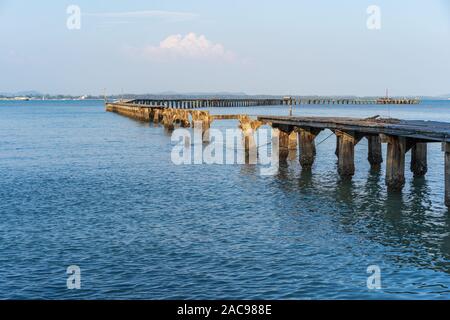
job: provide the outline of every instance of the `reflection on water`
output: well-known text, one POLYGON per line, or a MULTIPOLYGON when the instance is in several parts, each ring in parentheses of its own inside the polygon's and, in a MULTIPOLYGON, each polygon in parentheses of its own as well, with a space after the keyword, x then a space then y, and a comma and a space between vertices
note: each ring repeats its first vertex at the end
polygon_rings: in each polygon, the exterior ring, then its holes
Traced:
MULTIPOLYGON (((423 268, 450 273, 449 255, 450 243, 450 216, 445 208, 438 210, 432 206, 437 197, 432 197, 432 193, 426 177, 412 178, 406 192, 388 192, 384 184, 384 172, 379 168, 368 168, 367 175, 363 184, 349 179, 341 179, 337 173, 337 165, 328 167, 331 170, 336 170, 334 174, 327 172, 314 173, 314 169, 299 169, 299 174, 293 174, 292 170, 287 163, 283 163, 280 167, 277 179, 280 188, 288 192, 297 192, 301 194, 309 194, 314 192, 323 203, 332 202, 340 207, 339 212, 330 213, 339 223, 341 230, 391 248, 394 252, 386 255, 392 262, 404 266, 413 265, 419 268, 423 268), (325 183, 327 187, 323 190, 321 183, 325 183)), ((448 280, 438 284, 441 289, 441 294, 450 294, 448 280)), ((357 163, 358 167, 363 163, 357 163)))
POLYGON ((306 168, 308 169, 302 169, 300 175, 299 184, 298 182, 298 187, 305 192, 314 185, 313 177, 311 168, 306 168))

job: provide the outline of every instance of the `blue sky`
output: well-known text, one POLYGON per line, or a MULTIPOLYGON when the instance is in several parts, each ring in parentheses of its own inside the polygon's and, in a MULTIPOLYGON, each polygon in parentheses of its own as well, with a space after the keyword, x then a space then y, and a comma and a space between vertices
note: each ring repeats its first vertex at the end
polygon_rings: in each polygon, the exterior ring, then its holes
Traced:
POLYGON ((95 94, 103 92, 104 87, 110 93, 154 93, 166 91, 191 92, 205 92, 224 91, 260 94, 382 95, 387 86, 393 95, 434 95, 450 93, 450 1, 446 0, 370 0, 317 1, 287 0, 224 0, 120 1, 116 0, 88 1, 50 1, 0 0, 0 92, 13 92, 23 90, 36 90, 48 93, 95 94), (69 30, 65 24, 69 16, 66 11, 68 5, 77 5, 81 10, 81 29, 69 30), (381 30, 369 30, 366 23, 369 16, 365 10, 371 5, 377 5, 381 10, 381 30))

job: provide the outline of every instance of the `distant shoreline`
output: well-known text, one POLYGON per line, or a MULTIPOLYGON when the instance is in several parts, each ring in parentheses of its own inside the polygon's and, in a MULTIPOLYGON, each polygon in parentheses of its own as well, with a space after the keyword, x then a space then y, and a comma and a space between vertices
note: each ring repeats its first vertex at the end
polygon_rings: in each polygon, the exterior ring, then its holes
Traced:
POLYGON ((46 99, 38 98, 20 98, 14 97, 16 98, 0 98, 0 101, 15 101, 19 102, 30 101, 102 101, 105 99, 101 98, 88 98, 84 99, 72 98, 50 98, 46 99))

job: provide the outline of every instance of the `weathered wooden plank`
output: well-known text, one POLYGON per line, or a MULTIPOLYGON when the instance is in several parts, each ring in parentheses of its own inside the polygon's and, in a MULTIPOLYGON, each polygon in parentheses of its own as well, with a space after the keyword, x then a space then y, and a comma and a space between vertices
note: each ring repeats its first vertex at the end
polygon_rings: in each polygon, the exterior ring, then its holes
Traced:
POLYGON ((278 125, 288 125, 302 127, 310 127, 324 129, 352 131, 373 135, 382 134, 394 136, 399 136, 421 140, 424 142, 441 142, 445 141, 450 142, 450 123, 430 121, 424 121, 392 120, 388 119, 376 120, 369 120, 353 118, 333 117, 287 117, 259 116, 257 120, 278 125))
POLYGON ((367 137, 368 141, 368 160, 370 164, 372 169, 379 169, 382 162, 383 162, 382 153, 382 147, 381 140, 378 134, 377 136, 369 136, 367 137))
POLYGON ((299 128, 295 131, 298 131, 299 147, 300 151, 299 158, 300 163, 303 168, 310 168, 313 164, 315 159, 316 153, 315 143, 315 139, 319 132, 320 131, 308 129, 299 128))
POLYGON ((337 130, 335 133, 339 138, 338 161, 338 172, 341 177, 347 178, 353 176, 355 172, 354 157, 354 148, 357 142, 356 136, 354 132, 347 131, 347 132, 337 130))

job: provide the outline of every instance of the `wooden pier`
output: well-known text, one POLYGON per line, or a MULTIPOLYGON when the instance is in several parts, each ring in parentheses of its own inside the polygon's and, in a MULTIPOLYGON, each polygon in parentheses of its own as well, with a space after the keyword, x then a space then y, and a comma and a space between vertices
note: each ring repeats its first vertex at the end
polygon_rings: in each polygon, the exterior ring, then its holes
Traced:
POLYGON ((136 120, 147 122, 152 122, 156 124, 161 124, 168 130, 173 130, 176 124, 182 127, 193 127, 195 122, 201 122, 201 126, 203 131, 203 140, 208 142, 208 130, 214 118, 208 111, 198 110, 175 109, 157 105, 153 106, 127 102, 125 103, 122 102, 118 103, 106 103, 106 110, 112 112, 120 114, 136 120))
POLYGON ((164 107, 162 108, 183 109, 207 108, 216 107, 241 107, 264 106, 287 105, 358 105, 381 104, 419 104, 420 100, 416 98, 376 98, 372 99, 364 98, 339 98, 319 97, 313 98, 291 97, 289 96, 275 99, 257 98, 248 98, 244 99, 236 98, 214 98, 192 99, 138 99, 126 101, 127 103, 139 105, 164 107))
POLYGON ((137 99, 129 101, 127 103, 150 106, 156 106, 165 108, 180 109, 193 109, 200 108, 223 107, 246 107, 259 106, 278 105, 282 104, 282 100, 278 99, 222 99, 206 98, 204 99, 162 99, 164 100, 156 99, 137 99))
POLYGON ((194 127, 194 123, 201 123, 203 138, 204 143, 209 141, 209 128, 214 120, 237 119, 243 135, 246 159, 254 145, 254 135, 257 129, 263 125, 270 125, 279 139, 279 161, 286 161, 290 150, 299 150, 299 162, 304 169, 311 169, 317 155, 315 140, 318 134, 325 129, 331 130, 336 135, 336 148, 335 153, 338 161, 338 173, 342 178, 351 179, 355 172, 355 146, 364 138, 368 140, 368 149, 367 158, 373 170, 379 170, 383 162, 382 151, 382 143, 387 143, 386 176, 385 182, 389 191, 398 191, 403 189, 405 182, 405 159, 407 151, 411 151, 411 164, 410 169, 416 177, 423 177, 427 172, 427 143, 442 143, 442 150, 445 155, 445 170, 444 174, 445 186, 445 204, 450 208, 450 123, 414 120, 382 119, 377 116, 364 119, 337 117, 303 117, 281 116, 260 116, 255 119, 245 115, 212 115, 206 110, 190 110, 168 108, 167 106, 138 104, 134 103, 106 103, 106 110, 120 114, 137 120, 162 124, 168 130, 173 130, 175 126, 186 127, 194 127))
MULTIPOLYGON (((351 178, 355 173, 354 150, 356 145, 365 137, 368 141, 368 161, 373 169, 378 169, 382 163, 382 143, 387 143, 386 176, 385 182, 389 190, 397 191, 403 188, 405 181, 405 154, 411 150, 411 170, 415 177, 423 177, 427 172, 427 143, 442 143, 442 149, 445 155, 445 170, 444 174, 445 186, 445 204, 450 207, 450 123, 427 121, 412 121, 393 119, 381 119, 377 117, 364 119, 333 117, 294 117, 260 116, 257 120, 280 130, 280 136, 288 137, 295 133, 298 137, 300 155, 299 160, 303 168, 310 168, 314 162, 316 155, 315 138, 322 130, 329 129, 336 135, 336 155, 338 159, 338 171, 342 178, 351 178)), ((290 146, 287 138, 279 140, 280 150, 288 150, 290 146)), ((286 153, 280 152, 280 157, 285 157, 286 153)))

